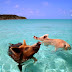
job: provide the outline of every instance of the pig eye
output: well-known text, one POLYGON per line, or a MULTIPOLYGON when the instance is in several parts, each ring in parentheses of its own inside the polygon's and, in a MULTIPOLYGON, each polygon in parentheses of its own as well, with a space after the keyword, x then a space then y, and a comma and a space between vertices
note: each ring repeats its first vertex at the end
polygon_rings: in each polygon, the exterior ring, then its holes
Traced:
POLYGON ((44 36, 45 39, 47 36, 44 36))
POLYGON ((25 50, 26 50, 30 47, 26 47, 25 50))

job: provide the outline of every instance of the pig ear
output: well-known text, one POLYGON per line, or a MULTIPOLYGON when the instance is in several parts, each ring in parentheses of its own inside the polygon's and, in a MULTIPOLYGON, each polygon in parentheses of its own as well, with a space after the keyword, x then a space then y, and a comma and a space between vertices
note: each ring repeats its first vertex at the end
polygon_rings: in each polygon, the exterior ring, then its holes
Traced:
POLYGON ((17 53, 20 53, 20 49, 18 48, 12 48, 13 51, 17 53))
POLYGON ((48 34, 43 35, 48 37, 50 35, 48 34))
POLYGON ((46 34, 46 36, 49 36, 49 34, 46 34))
POLYGON ((10 50, 14 53, 20 53, 22 50, 22 48, 15 47, 17 48, 11 47, 10 50))
POLYGON ((45 34, 45 37, 46 35, 49 40, 49 36, 48 38, 49 34, 45 34))
POLYGON ((23 44, 25 47, 26 45, 26 41, 24 39, 23 44))

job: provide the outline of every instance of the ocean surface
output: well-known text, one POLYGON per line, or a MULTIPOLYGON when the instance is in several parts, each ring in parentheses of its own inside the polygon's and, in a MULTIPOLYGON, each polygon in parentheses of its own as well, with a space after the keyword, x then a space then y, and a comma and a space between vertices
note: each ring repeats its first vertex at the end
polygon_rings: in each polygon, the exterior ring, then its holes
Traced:
MULTIPOLYGON (((72 20, 70 19, 62 19, 64 20, 60 19, 28 19, 26 20, 0 20, 0 72, 20 72, 17 66, 18 64, 9 56, 8 55, 8 49, 9 43, 11 43, 15 44, 19 42, 23 42, 23 40, 26 40, 27 45, 32 45, 38 42, 37 40, 33 39, 33 37, 34 35, 39 37, 45 34, 49 34, 49 38, 54 39, 62 39, 71 45, 72 48, 72 20)), ((25 62, 22 68, 22 72, 72 72, 72 50, 69 50, 67 51, 59 49, 55 52, 52 52, 55 50, 54 46, 50 46, 47 48, 46 46, 42 45, 41 46, 38 52, 39 53, 37 53, 33 56, 36 57, 38 61, 36 63, 31 59, 25 62)))

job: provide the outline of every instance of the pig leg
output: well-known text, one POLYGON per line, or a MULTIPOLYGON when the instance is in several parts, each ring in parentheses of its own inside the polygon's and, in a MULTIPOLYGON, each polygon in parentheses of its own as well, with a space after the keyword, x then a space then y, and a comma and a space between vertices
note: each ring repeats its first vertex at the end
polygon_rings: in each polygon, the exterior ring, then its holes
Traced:
POLYGON ((31 58, 34 60, 34 63, 38 60, 34 57, 31 58))
POLYGON ((46 45, 46 48, 49 48, 49 45, 46 45))
POLYGON ((20 71, 21 72, 22 72, 22 65, 20 64, 19 63, 18 67, 20 71))
POLYGON ((59 49, 55 47, 55 51, 51 51, 54 52, 55 52, 59 49))
POLYGON ((64 49, 67 50, 66 44, 65 46, 64 44, 64 49))
POLYGON ((58 48, 55 47, 55 52, 56 52, 58 48))

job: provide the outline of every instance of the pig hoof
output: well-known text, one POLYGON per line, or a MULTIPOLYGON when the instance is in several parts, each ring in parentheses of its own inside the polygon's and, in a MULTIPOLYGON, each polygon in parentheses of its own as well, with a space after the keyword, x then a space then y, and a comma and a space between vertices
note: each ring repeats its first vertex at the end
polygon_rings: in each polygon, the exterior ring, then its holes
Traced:
POLYGON ((37 60, 37 59, 33 62, 35 63, 37 60))

